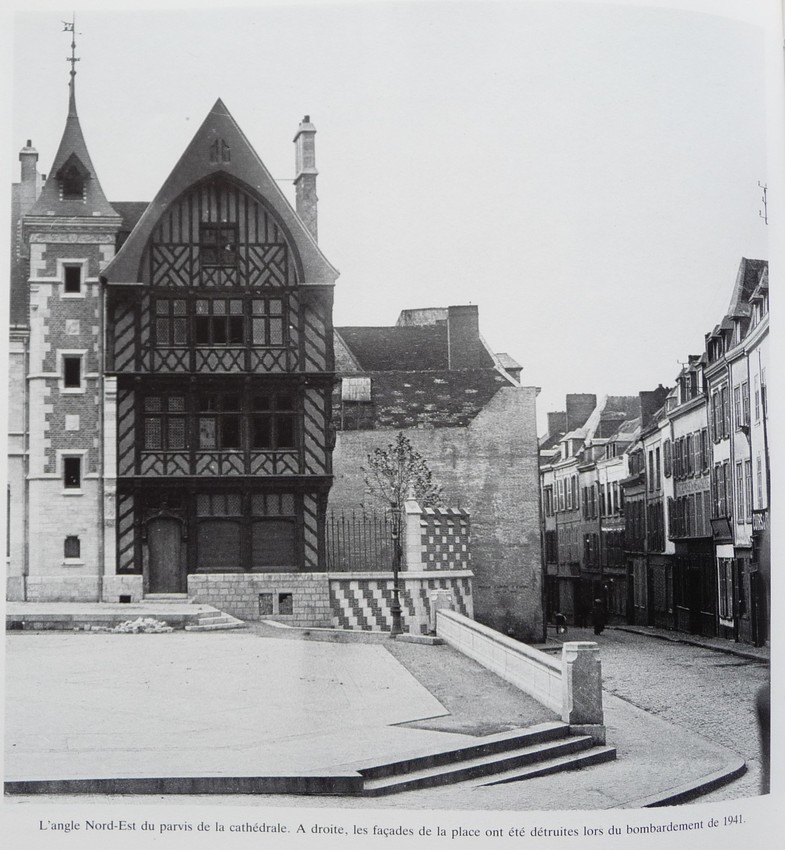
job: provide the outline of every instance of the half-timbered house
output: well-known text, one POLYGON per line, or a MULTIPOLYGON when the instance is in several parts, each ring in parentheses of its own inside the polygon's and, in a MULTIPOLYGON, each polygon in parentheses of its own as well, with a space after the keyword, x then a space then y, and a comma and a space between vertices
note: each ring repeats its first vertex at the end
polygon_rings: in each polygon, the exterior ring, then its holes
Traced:
POLYGON ((151 204, 109 203, 103 194, 87 150, 77 114, 72 73, 67 125, 48 180, 37 173, 37 154, 29 143, 22 153, 22 182, 15 187, 11 382, 13 402, 10 476, 12 520, 9 540, 9 598, 134 600, 155 593, 185 593, 198 574, 198 595, 209 600, 220 593, 254 593, 248 577, 286 574, 287 592, 275 596, 273 607, 298 605, 291 576, 324 571, 324 518, 331 479, 331 392, 334 379, 332 295, 337 273, 316 245, 315 129, 306 115, 296 134, 296 210, 288 201, 222 102, 217 101, 151 204))
MULTIPOLYGON (((106 385, 116 387, 117 505, 117 573, 143 573, 145 592, 181 592, 187 590, 187 573, 233 573, 318 570, 323 566, 323 520, 331 473, 328 428, 333 371, 332 338, 332 289, 337 273, 320 252, 312 234, 287 201, 219 99, 158 194, 105 272, 107 324, 106 385)), ((299 162, 312 154, 314 127, 305 119, 298 132, 299 162)))

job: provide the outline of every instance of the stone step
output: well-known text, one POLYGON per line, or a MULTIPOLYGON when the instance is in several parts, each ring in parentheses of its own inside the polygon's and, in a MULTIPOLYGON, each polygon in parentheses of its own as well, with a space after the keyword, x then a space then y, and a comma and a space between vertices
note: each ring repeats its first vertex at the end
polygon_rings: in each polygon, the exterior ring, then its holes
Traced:
POLYGON ((245 629, 249 627, 239 619, 233 622, 209 623, 198 623, 194 625, 185 627, 186 632, 212 632, 223 631, 227 629, 245 629))
POLYGON ((573 770, 615 760, 617 755, 615 747, 598 745, 586 751, 556 758, 524 767, 515 769, 498 774, 475 783, 477 787, 513 782, 548 775, 567 770, 573 770))
POLYGON ((396 775, 365 781, 363 795, 368 796, 376 796, 414 789, 461 782, 483 776, 494 775, 520 769, 538 762, 569 756, 589 749, 594 745, 591 736, 571 736, 564 739, 464 760, 457 763, 429 767, 402 775, 396 775))
POLYGON ((361 765, 356 768, 368 781, 396 775, 408 774, 422 769, 452 764, 470 759, 522 748, 529 746, 567 738, 569 734, 569 726, 561 721, 549 721, 523 729, 517 729, 478 738, 476 742, 446 751, 442 749, 423 752, 399 761, 361 765))
POLYGON ((246 628, 246 623, 230 615, 218 610, 215 610, 202 613, 197 618, 196 623, 185 626, 185 631, 209 631, 246 628))
POLYGON ((185 603, 190 604, 191 602, 190 598, 187 593, 149 593, 144 595, 141 601, 143 603, 185 603))

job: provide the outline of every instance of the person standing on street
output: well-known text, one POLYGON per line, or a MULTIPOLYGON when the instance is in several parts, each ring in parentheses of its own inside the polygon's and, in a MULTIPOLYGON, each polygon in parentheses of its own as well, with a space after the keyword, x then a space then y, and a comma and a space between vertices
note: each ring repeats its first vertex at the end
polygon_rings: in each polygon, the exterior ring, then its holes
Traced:
POLYGON ((606 620, 605 604, 601 598, 596 598, 594 601, 592 611, 592 622, 595 635, 600 635, 604 629, 606 620))

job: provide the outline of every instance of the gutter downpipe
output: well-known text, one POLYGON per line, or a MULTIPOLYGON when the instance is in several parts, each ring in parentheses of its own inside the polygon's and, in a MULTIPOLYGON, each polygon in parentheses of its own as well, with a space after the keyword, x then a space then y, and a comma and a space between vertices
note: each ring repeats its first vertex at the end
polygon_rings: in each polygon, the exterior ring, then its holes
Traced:
POLYGON ((100 438, 98 442, 99 490, 99 522, 97 572, 97 603, 103 602, 105 539, 105 525, 106 471, 104 467, 105 457, 104 445, 105 433, 105 291, 100 273, 97 281, 99 308, 98 359, 99 375, 98 379, 99 399, 99 420, 100 438))

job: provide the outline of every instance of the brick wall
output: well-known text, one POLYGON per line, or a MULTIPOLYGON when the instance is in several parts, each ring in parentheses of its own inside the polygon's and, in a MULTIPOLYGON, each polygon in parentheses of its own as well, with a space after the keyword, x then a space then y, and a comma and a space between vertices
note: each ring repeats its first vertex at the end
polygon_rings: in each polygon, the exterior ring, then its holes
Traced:
POLYGON ((470 519, 467 511, 453 508, 425 508, 420 518, 420 530, 421 560, 423 568, 427 570, 468 570, 471 566, 471 548, 470 519))
MULTIPOLYGON (((333 627, 342 629, 357 630, 390 631, 392 623, 391 607, 394 596, 392 576, 388 573, 371 574, 363 573, 330 575, 330 595, 333 627)), ((450 608, 465 616, 473 617, 472 573, 466 572, 444 572, 412 573, 407 571, 399 574, 399 598, 403 631, 413 634, 428 634, 431 629, 431 611, 434 593, 440 591, 449 593, 452 598, 450 608)))
MULTIPOLYGON (((502 387, 467 427, 413 428, 404 431, 416 450, 425 457, 449 504, 460 506, 471 514, 473 590, 475 618, 497 630, 525 640, 541 640, 543 627, 542 578, 539 519, 539 477, 535 403, 536 387, 502 387)), ((338 433, 333 460, 335 480, 330 494, 330 508, 348 510, 360 506, 365 498, 362 468, 371 450, 389 444, 397 432, 393 429, 338 433)))

